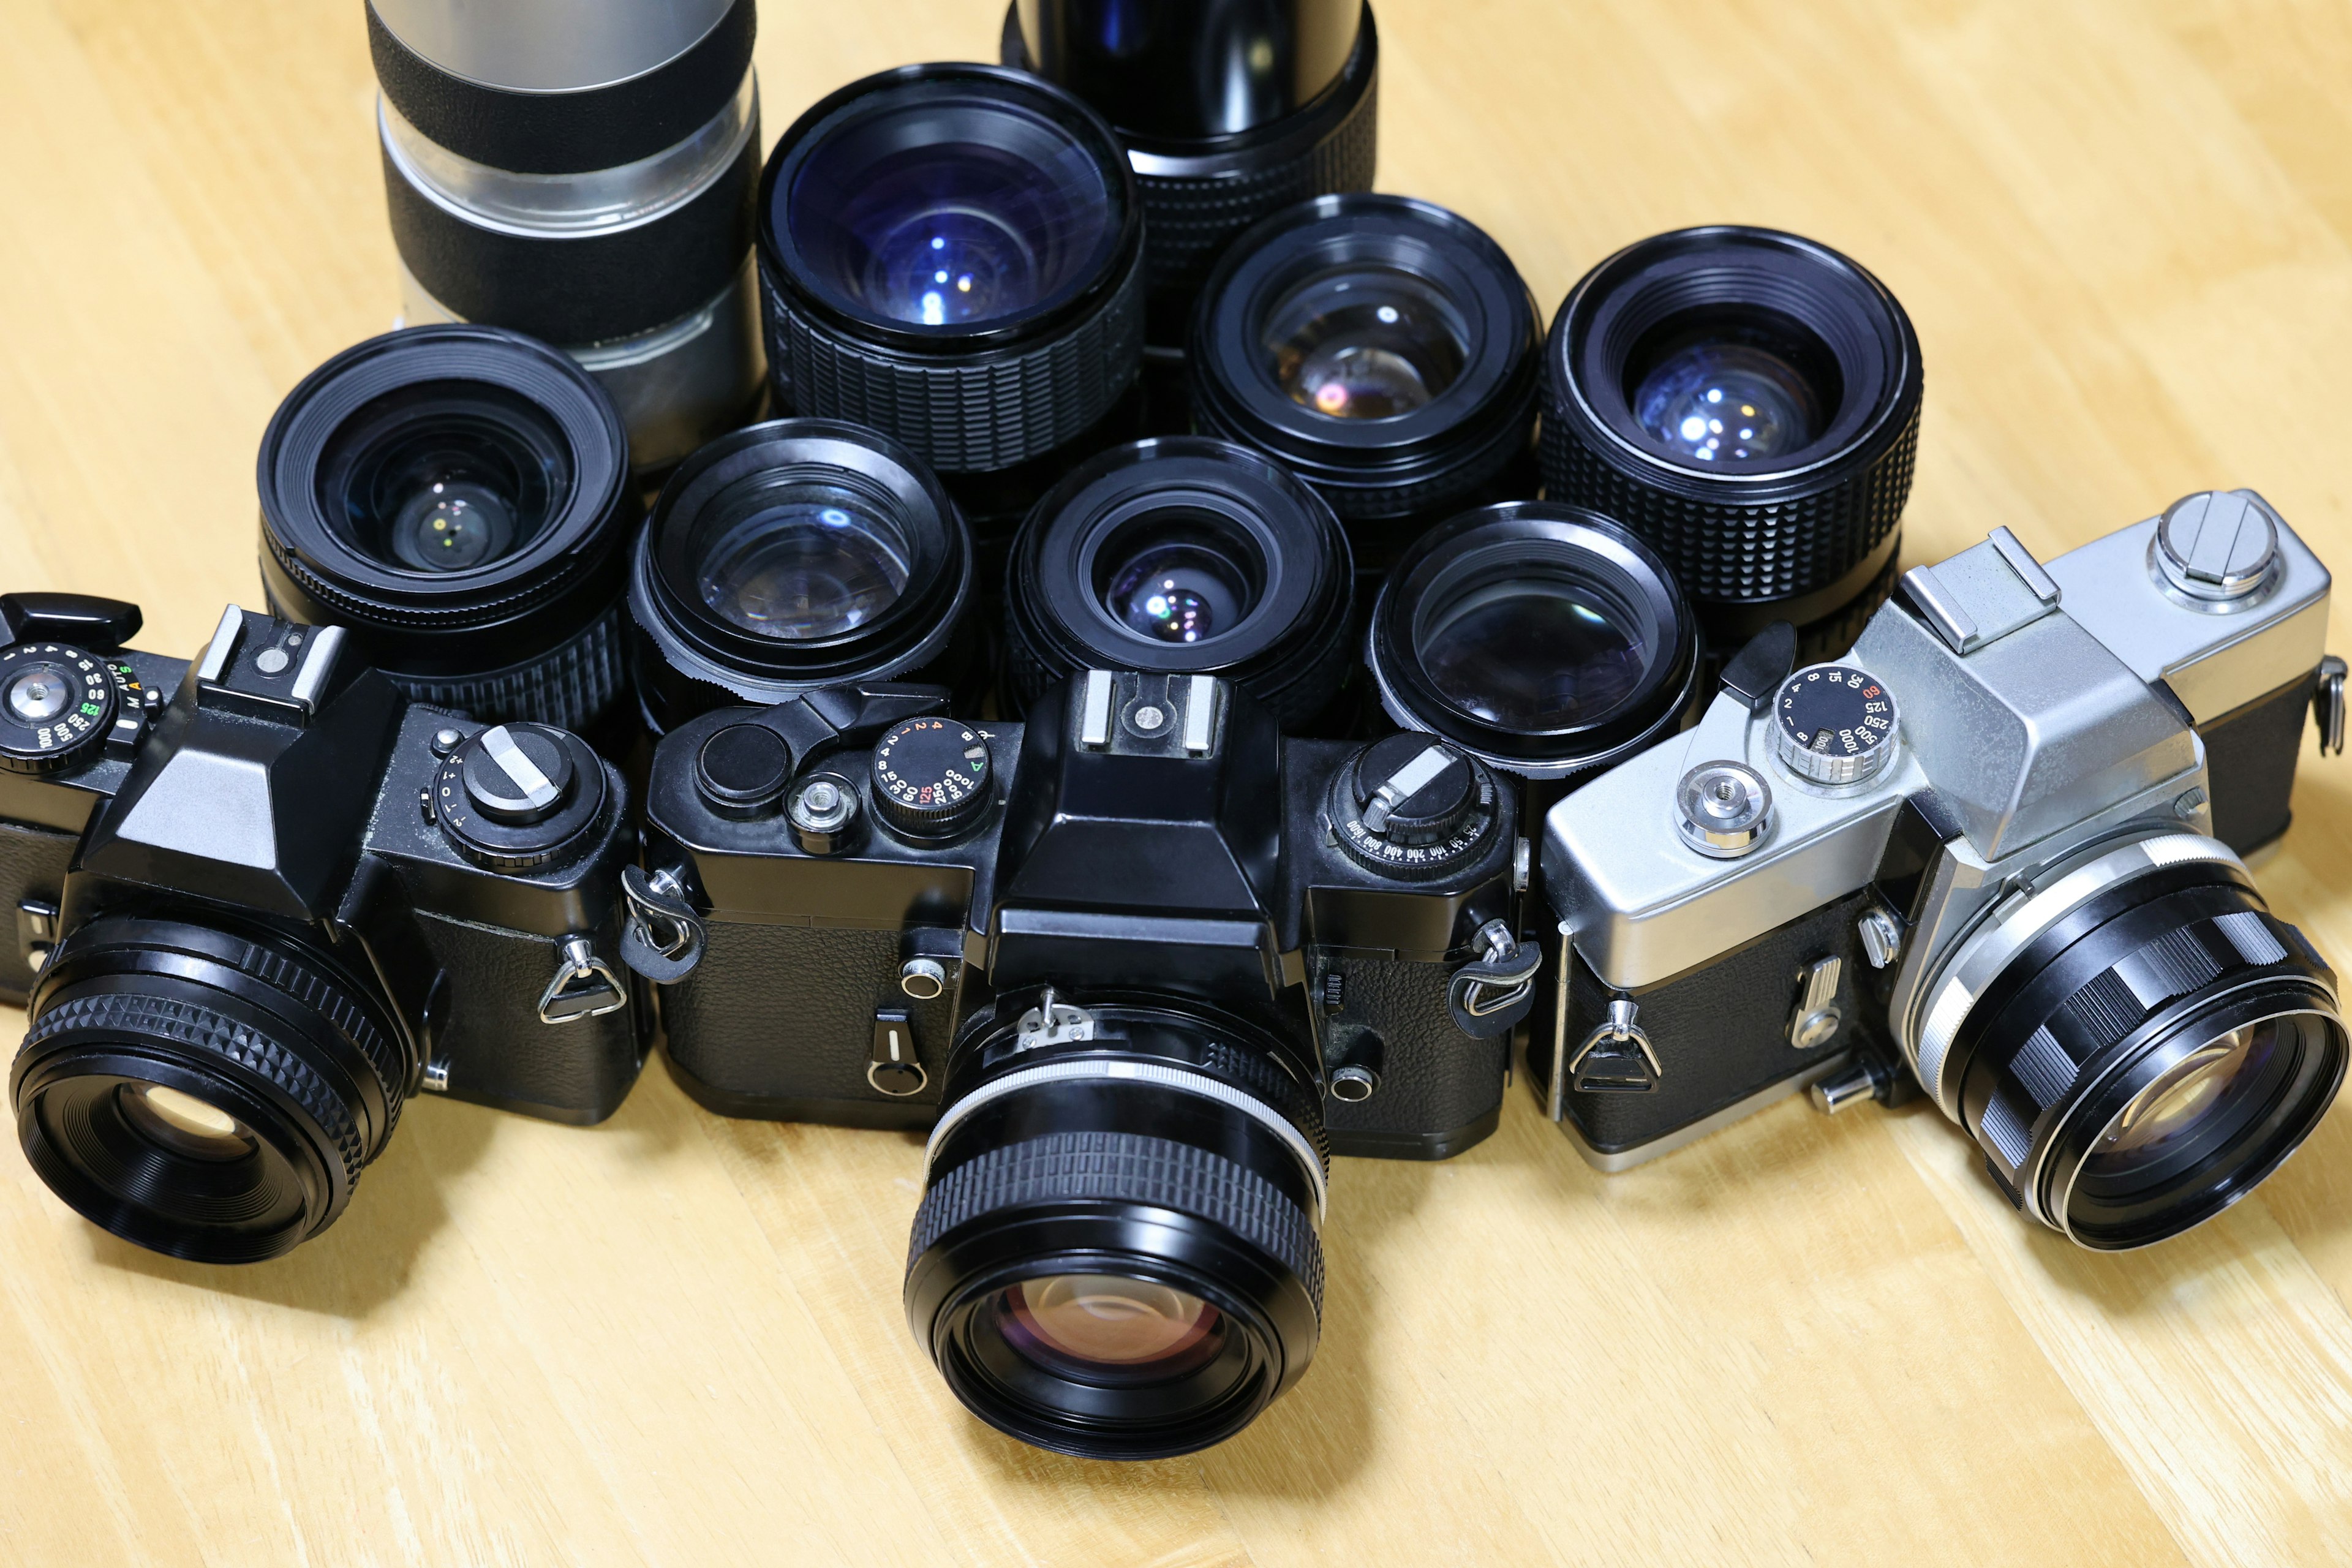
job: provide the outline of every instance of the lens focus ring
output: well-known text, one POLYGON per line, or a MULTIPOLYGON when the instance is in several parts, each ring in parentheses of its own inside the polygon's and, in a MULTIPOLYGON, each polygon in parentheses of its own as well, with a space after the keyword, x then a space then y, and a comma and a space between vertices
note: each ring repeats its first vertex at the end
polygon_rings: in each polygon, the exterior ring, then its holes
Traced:
POLYGON ((1132 381, 1141 350, 1143 281, 1141 267, 1135 267, 1095 311, 1065 334, 1003 355, 958 363, 928 363, 850 341, 799 310, 775 287, 763 263, 761 289, 778 392, 801 414, 847 420, 887 431, 940 469, 960 472, 1005 468, 1055 447, 1090 428, 1132 381))
POLYGON ((1304 1282, 1318 1311, 1322 1301, 1325 1266, 1322 1248, 1307 1213, 1260 1175, 1210 1151, 1162 1139, 1120 1132, 1094 1131, 1053 1134, 988 1151, 934 1181, 918 1211, 908 1253, 909 1268, 947 1234, 971 1219, 1008 1208, 1078 1197, 1170 1207, 1211 1221, 1251 1241, 1304 1282))
POLYGON ((618 602, 573 637, 537 659, 483 675, 454 679, 413 676, 388 669, 385 673, 411 701, 461 711, 488 723, 528 720, 573 731, 588 728, 608 710, 622 689, 625 676, 622 603, 618 602))

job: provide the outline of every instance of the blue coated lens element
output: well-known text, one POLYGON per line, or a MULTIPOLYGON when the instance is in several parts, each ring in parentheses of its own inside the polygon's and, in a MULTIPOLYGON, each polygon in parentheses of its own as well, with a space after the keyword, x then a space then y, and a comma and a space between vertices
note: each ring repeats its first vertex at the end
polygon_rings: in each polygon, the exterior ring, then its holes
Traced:
POLYGON ((1094 154, 1063 126, 1015 100, 983 96, 949 85, 918 84, 877 94, 819 135, 789 183, 778 183, 778 228, 789 237, 810 282, 841 310, 881 323, 950 333, 992 328, 1055 306, 1097 277, 1119 232, 1120 197, 1094 154))
POLYGON ((1643 378, 1635 394, 1633 413, 1643 430, 1675 456, 1702 464, 1782 458, 1813 442, 1821 429, 1820 403, 1804 377, 1787 360, 1761 348, 1736 342, 1700 342, 1668 354, 1643 378))

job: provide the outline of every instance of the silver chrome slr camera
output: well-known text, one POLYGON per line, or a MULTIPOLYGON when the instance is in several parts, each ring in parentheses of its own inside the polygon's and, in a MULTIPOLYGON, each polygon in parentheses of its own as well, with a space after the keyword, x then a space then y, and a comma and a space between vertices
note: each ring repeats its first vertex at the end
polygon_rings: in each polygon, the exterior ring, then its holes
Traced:
POLYGON ((2322 751, 2342 749, 2344 663, 2323 654, 2329 574, 2259 496, 2207 491, 2042 566, 2006 530, 1937 566, 1913 569, 1843 662, 1798 669, 1786 627, 1767 632, 1736 658, 1702 722, 1575 792, 1549 813, 1541 855, 1560 934, 1554 1027, 1528 1053, 1537 1091, 1596 1166, 1617 1170, 1669 1150, 1804 1086, 1824 1109, 1925 1092, 1981 1145, 1990 1174, 2019 1209, 2092 1249, 2146 1246, 2211 1216, 2264 1178, 2308 1133, 2336 1095, 2347 1055, 2334 973, 2298 931, 2269 912, 2241 858, 2282 832, 2305 710, 2315 709, 2322 751))

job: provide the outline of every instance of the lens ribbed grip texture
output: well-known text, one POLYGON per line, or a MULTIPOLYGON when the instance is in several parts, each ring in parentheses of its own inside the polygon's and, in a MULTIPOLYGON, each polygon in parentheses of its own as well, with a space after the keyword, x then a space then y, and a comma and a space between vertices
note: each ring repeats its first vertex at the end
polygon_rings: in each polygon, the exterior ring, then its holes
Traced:
POLYGON ((1309 1215, 1265 1179, 1223 1157, 1185 1143, 1127 1133, 1094 1131, 1055 1134, 988 1151, 932 1184, 916 1216, 908 1256, 908 1269, 940 1238, 963 1223, 998 1210, 1068 1199, 1091 1199, 1143 1204, 1196 1215, 1249 1241, 1303 1281, 1319 1315, 1324 1284, 1324 1256, 1309 1215))
POLYGON ((417 677, 387 670, 386 675, 412 701, 460 712, 486 722, 533 721, 578 731, 589 728, 606 712, 623 687, 626 675, 622 605, 619 601, 570 639, 539 658, 478 676, 451 679, 417 677))
POLYGON ((240 1022, 191 1004, 139 993, 121 992, 79 995, 42 1010, 31 1022, 21 1054, 34 1052, 53 1037, 71 1033, 94 1033, 133 1041, 142 1037, 163 1039, 230 1060, 268 1081, 308 1111, 340 1156, 347 1184, 356 1184, 366 1155, 359 1131, 341 1102, 312 1067, 276 1041, 240 1022))
POLYGON ((1028 348, 967 361, 930 362, 852 341, 803 313, 775 285, 763 260, 761 293, 776 394, 798 414, 863 423, 895 437, 940 470, 961 472, 1003 469, 1046 452, 1077 437, 1103 417, 1136 376, 1142 349, 1142 267, 1134 265, 1111 295, 1073 328, 1028 348))
POLYGON ((1138 173, 1145 209, 1149 282, 1152 293, 1195 293, 1223 247, 1246 227, 1281 209, 1317 195, 1370 190, 1377 170, 1379 80, 1376 76, 1349 115, 1306 155, 1271 167, 1220 177, 1173 177, 1138 173))
POLYGON ((1916 406, 1901 434, 1868 468, 1819 493, 1764 504, 1735 505, 1682 500, 1633 480, 1570 434, 1561 419, 1546 416, 1539 447, 1548 500, 1591 508, 1627 524, 1660 552, 1688 596, 1700 601, 1739 603, 1794 596, 1823 588, 1853 569, 1897 526, 1911 485, 1918 441, 1919 417, 1916 406))

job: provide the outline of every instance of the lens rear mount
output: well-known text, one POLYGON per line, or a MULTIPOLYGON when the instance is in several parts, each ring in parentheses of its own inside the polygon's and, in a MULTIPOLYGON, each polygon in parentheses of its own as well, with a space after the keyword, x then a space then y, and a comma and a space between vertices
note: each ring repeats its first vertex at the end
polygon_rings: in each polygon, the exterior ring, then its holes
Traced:
POLYGON ((1558 780, 1597 769, 1647 745, 1679 721, 1700 675, 1699 631, 1664 563, 1640 540, 1597 512, 1545 502, 1512 502, 1466 511, 1423 535, 1399 560, 1373 608, 1366 658, 1390 716, 1404 727, 1440 734, 1489 764, 1527 778, 1558 780))
POLYGON ((1090 1458, 1143 1459, 1194 1451, 1234 1436, 1303 1372, 1318 1341, 1323 1264, 1318 1232, 1327 1158, 1317 1100, 1277 1045, 1234 1019, 1170 1002, 1093 1003, 1094 1039, 1022 1048, 1010 1022, 1036 997, 1026 992, 977 1017, 956 1049, 910 1247, 905 1295, 909 1323, 962 1403, 992 1426, 1031 1444, 1090 1458))
POLYGON ((28 1029, 11 1078, 20 1140, 32 1166, 60 1198, 99 1226, 150 1249, 202 1262, 256 1262, 280 1255, 331 1225, 347 1205, 361 1171, 388 1142, 416 1068, 414 1045, 368 984, 284 933, 238 933, 174 919, 110 917, 85 923, 60 945, 28 1002, 28 1029))
POLYGON ((2092 851, 2020 907, 1969 935, 1937 975, 1916 1055, 1922 1081, 1978 1142, 1997 1181, 2026 1214, 2093 1250, 2126 1249, 2158 1242, 2211 1217, 2250 1192, 2297 1147, 2335 1098, 2347 1058, 2334 976, 2296 929, 2270 913, 2235 858, 2215 841, 2175 834, 2092 851), (1938 1009, 1959 1023, 1939 1031, 1938 1009))
POLYGON ((1801 626, 1832 616, 1874 584, 1893 560, 1916 458, 1922 370, 1916 336, 1895 298, 1857 264, 1822 245, 1779 231, 1727 226, 1678 231, 1639 242, 1599 265, 1573 289, 1554 321, 1544 356, 1545 403, 1541 453, 1548 496, 1621 518, 1659 549, 1720 641, 1735 644, 1778 618, 1801 626))
POLYGON ((1205 437, 1170 437, 1118 447, 1079 466, 1041 499, 1013 542, 1006 584, 1008 695, 1024 710, 1050 685, 1082 668, 1135 669, 1157 673, 1227 675, 1247 688, 1286 726, 1306 722, 1328 706, 1346 671, 1353 573, 1347 540, 1327 503, 1286 469, 1243 447, 1205 437))

